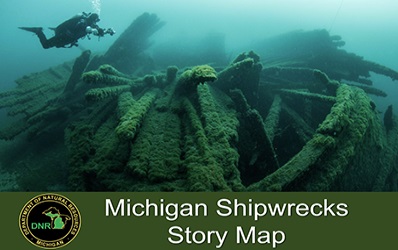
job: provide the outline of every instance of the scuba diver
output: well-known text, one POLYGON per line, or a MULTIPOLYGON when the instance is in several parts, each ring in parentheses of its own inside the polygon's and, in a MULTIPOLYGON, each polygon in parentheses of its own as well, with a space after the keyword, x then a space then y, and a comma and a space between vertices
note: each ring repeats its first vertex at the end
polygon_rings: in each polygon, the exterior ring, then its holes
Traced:
POLYGON ((87 13, 83 12, 62 23, 55 28, 49 28, 55 31, 55 35, 47 40, 42 27, 19 27, 20 29, 34 33, 38 36, 40 41, 43 48, 46 49, 53 47, 60 48, 70 48, 74 46, 78 46, 77 41, 81 38, 88 37, 89 40, 92 33, 95 36, 102 37, 106 34, 114 35, 115 31, 111 28, 105 29, 99 27, 96 23, 100 21, 98 14, 94 13, 87 13))

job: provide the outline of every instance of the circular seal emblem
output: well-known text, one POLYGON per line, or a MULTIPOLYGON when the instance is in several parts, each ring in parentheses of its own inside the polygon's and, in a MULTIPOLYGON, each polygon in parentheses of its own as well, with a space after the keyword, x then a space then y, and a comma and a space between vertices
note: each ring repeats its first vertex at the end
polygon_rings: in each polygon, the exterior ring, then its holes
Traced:
POLYGON ((63 195, 48 193, 50 194, 42 194, 35 197, 28 201, 22 209, 19 218, 19 227, 24 237, 35 246, 46 249, 55 249, 68 245, 77 235, 81 226, 81 216, 79 211, 75 204, 69 199, 63 195))

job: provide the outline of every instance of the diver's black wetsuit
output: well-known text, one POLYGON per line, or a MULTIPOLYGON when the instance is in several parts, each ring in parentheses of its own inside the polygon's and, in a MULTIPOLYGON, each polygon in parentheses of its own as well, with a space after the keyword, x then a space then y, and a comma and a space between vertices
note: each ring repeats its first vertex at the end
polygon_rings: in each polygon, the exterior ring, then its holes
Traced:
POLYGON ((113 35, 114 31, 111 29, 105 30, 101 28, 95 23, 99 21, 99 18, 97 14, 90 14, 82 13, 84 14, 79 14, 66 21, 62 23, 54 29, 55 35, 47 40, 42 28, 33 28, 21 27, 19 28, 27 31, 34 32, 38 36, 43 48, 46 49, 53 47, 61 48, 62 47, 68 47, 77 46, 77 41, 82 38, 89 34, 87 31, 87 27, 97 31, 96 36, 102 36, 106 33, 113 35))
POLYGON ((42 30, 39 32, 37 34, 43 47, 44 48, 57 47, 57 48, 61 47, 65 47, 67 44, 70 47, 77 45, 78 39, 82 38, 87 35, 86 28, 89 26, 93 28, 100 28, 94 22, 89 24, 89 20, 83 15, 78 15, 64 22, 58 26, 54 30, 56 35, 48 39, 47 39, 42 30))

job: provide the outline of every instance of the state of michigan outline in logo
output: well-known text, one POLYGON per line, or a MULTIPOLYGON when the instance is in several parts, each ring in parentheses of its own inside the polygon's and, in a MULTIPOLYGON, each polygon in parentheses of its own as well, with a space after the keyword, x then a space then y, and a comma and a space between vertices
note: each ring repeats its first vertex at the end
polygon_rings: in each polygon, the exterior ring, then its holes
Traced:
POLYGON ((26 239, 34 245, 46 249, 53 249, 62 247, 70 243, 75 238, 79 231, 81 226, 81 215, 75 204, 63 195, 49 193, 36 196, 26 203, 22 209, 19 218, 19 226, 22 233, 26 239))

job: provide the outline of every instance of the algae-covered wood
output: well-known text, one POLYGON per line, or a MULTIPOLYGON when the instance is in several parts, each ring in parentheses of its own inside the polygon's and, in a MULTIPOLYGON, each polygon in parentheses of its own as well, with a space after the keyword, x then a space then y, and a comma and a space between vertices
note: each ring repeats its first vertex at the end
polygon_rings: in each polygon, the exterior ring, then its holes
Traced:
POLYGON ((385 127, 370 93, 385 97, 385 92, 370 86, 369 71, 397 79, 398 72, 342 50, 342 38, 330 35, 324 30, 291 33, 268 40, 253 47, 254 51, 243 52, 227 65, 209 65, 200 63, 181 69, 171 65, 167 68, 156 68, 145 52, 149 45, 148 38, 165 24, 153 14, 145 13, 134 21, 104 55, 92 57, 87 50, 76 60, 18 79, 16 88, 0 94, 0 108, 6 109, 10 118, 0 131, 3 146, 0 159, 1 166, 16 184, 7 186, 7 190, 122 191, 352 191, 390 191, 398 189, 398 138, 396 118, 391 110, 384 117, 385 127), (298 41, 305 41, 318 45, 314 48, 298 41))

